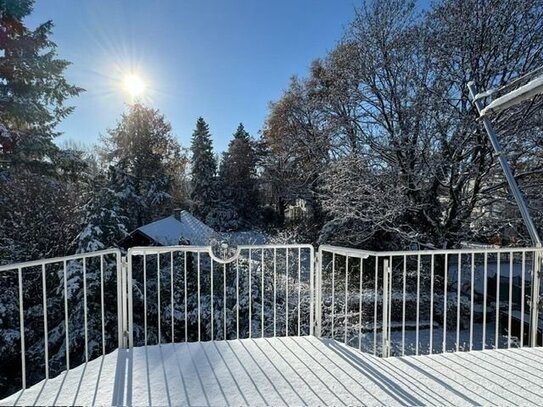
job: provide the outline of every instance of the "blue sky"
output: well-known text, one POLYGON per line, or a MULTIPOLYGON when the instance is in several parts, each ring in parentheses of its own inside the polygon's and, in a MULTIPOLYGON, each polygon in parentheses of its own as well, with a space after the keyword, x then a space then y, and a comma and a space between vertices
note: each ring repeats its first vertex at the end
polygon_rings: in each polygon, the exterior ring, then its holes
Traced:
POLYGON ((334 47, 353 15, 359 0, 93 0, 84 1, 64 0, 37 0, 33 14, 27 18, 27 24, 32 27, 49 19, 55 23, 53 38, 59 48, 59 56, 74 63, 68 68, 66 76, 73 83, 86 89, 85 93, 70 101, 77 110, 58 127, 64 134, 58 141, 69 139, 88 144, 97 143, 100 133, 113 126, 128 102, 121 86, 123 76, 133 71, 141 75, 149 87, 145 102, 161 110, 172 124, 174 132, 183 146, 187 147, 197 118, 202 115, 211 127, 216 151, 223 151, 240 121, 254 137, 261 128, 268 110, 268 102, 278 98, 294 74, 305 75, 312 60, 323 56, 334 47))

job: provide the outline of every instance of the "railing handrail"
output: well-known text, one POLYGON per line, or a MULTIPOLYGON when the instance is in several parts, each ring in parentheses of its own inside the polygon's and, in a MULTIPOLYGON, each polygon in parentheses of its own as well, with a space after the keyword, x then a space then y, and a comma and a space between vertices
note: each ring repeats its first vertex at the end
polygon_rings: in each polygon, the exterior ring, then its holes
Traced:
POLYGON ((310 244, 263 244, 259 245, 239 245, 235 247, 236 250, 234 255, 225 259, 218 258, 213 251, 213 246, 206 246, 177 245, 167 246, 138 246, 128 249, 127 257, 134 256, 149 255, 169 253, 175 251, 197 253, 206 253, 216 262, 222 264, 227 264, 231 263, 237 259, 241 253, 242 250, 283 249, 308 249, 313 255, 314 251, 314 247, 310 244))
POLYGON ((482 253, 514 253, 543 252, 543 248, 533 247, 512 247, 490 248, 471 248, 449 249, 435 249, 413 250, 387 251, 371 251, 360 249, 347 248, 342 246, 326 245, 321 245, 318 251, 333 252, 338 254, 347 255, 351 257, 365 257, 374 256, 378 257, 393 256, 415 256, 419 255, 423 256, 453 254, 469 254, 473 253, 477 254, 482 253))
POLYGON ((8 271, 33 267, 57 263, 61 263, 65 261, 78 260, 85 258, 89 258, 93 257, 110 255, 115 254, 120 257, 122 252, 117 248, 109 248, 111 249, 99 250, 101 251, 88 252, 66 256, 45 259, 14 263, 9 264, 0 266, 0 272, 4 271, 8 271))

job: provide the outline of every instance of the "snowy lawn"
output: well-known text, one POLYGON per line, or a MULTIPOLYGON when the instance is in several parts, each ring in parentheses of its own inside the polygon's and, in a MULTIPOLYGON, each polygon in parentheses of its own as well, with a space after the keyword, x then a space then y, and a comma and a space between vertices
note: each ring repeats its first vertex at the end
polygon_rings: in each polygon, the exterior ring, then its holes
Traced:
POLYGON ((282 338, 250 339, 155 346, 134 348, 133 352, 118 350, 47 381, 39 383, 27 390, 0 401, 2 405, 132 404, 137 405, 359 405, 472 405, 476 404, 497 405, 543 405, 543 348, 530 349, 493 350, 383 359, 361 353, 332 340, 320 340, 314 337, 290 337, 282 338))

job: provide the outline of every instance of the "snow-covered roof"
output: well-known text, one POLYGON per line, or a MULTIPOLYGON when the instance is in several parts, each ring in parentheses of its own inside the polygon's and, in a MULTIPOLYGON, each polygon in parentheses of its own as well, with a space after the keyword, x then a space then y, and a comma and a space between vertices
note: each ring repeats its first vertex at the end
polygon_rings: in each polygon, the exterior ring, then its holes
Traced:
POLYGON ((227 241, 230 246, 247 245, 261 245, 267 243, 268 240, 267 235, 260 231, 216 232, 215 230, 198 219, 190 213, 186 211, 180 211, 179 219, 174 215, 170 216, 145 225, 138 228, 129 235, 133 236, 136 231, 143 234, 157 243, 163 246, 168 246, 177 245, 181 243, 199 246, 207 246, 211 244, 215 241, 227 241))
POLYGON ((165 246, 179 244, 180 240, 188 241, 192 245, 208 245, 211 238, 214 233, 214 230, 188 212, 182 210, 178 219, 173 215, 145 225, 137 229, 144 234, 158 243, 165 246))

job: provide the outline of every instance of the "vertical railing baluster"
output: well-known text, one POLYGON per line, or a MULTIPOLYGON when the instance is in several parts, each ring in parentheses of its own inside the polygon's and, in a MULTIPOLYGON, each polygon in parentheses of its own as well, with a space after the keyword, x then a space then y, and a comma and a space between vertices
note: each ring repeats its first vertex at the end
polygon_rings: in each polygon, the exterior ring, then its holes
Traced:
POLYGON ((88 310, 87 305, 87 295, 86 272, 86 258, 83 258, 83 288, 84 310, 84 326, 85 348, 85 362, 87 363, 89 358, 88 351, 88 327, 87 314, 88 310))
POLYGON ((248 281, 249 288, 248 291, 248 303, 249 307, 248 311, 249 319, 248 323, 249 327, 249 338, 252 338, 252 250, 250 249, 248 250, 249 260, 249 267, 248 274, 249 272, 248 281))
POLYGON ((322 337, 322 328, 323 324, 322 315, 323 307, 322 294, 323 292, 322 275, 324 256, 324 251, 320 247, 312 264, 311 268, 315 273, 315 327, 316 325, 315 334, 318 338, 322 337))
POLYGON ((388 302, 389 300, 388 307, 388 341, 387 356, 390 356, 392 345, 392 335, 391 337, 392 331, 392 295, 393 283, 392 278, 393 262, 393 258, 392 254, 389 258, 389 285, 388 289, 389 295, 388 302))
POLYGON ((264 267, 265 269, 264 262, 264 248, 262 248, 261 253, 261 337, 264 337, 264 293, 265 289, 264 282, 264 271, 265 273, 264 267))
POLYGON ((488 262, 488 254, 486 251, 484 254, 484 258, 483 281, 483 316, 482 339, 482 350, 486 350, 486 323, 487 317, 486 319, 487 303, 487 294, 488 288, 487 290, 488 262))
POLYGON ((133 318, 133 312, 127 312, 131 309, 132 303, 132 284, 128 285, 128 280, 131 276, 132 254, 128 253, 126 258, 123 258, 119 252, 116 256, 116 266, 115 271, 117 274, 117 297, 118 311, 117 315, 118 323, 118 340, 119 348, 126 349, 132 346, 133 340, 133 331, 131 328, 131 318, 133 318))
POLYGON ((382 357, 389 357, 388 348, 389 342, 388 331, 389 323, 388 325, 389 305, 389 279, 390 275, 389 270, 389 260, 385 258, 383 261, 383 290, 382 301, 383 305, 382 320, 382 352, 382 357))
POLYGON ((227 338, 227 314, 226 293, 226 264, 223 264, 223 339, 226 340, 227 338))
POLYGON ((100 286, 101 314, 101 318, 102 340, 102 355, 106 355, 105 334, 105 322, 104 299, 104 260, 103 255, 100 255, 100 286))
POLYGON ((407 257, 405 254, 403 257, 403 278, 402 301, 402 353, 401 353, 403 357, 405 354, 405 341, 406 307, 406 289, 407 267, 407 257))
POLYGON ((469 351, 473 350, 473 336, 474 314, 474 284, 475 262, 475 253, 471 253, 471 296, 470 319, 470 332, 469 336, 470 340, 469 351))
POLYGON ((276 308, 277 306, 277 266, 276 268, 277 262, 277 255, 276 248, 274 248, 273 251, 273 282, 274 286, 273 293, 273 327, 274 331, 273 332, 273 336, 276 337, 277 310, 276 308))
MULTIPOLYGON (((47 316, 48 312, 47 312, 46 277, 46 269, 45 264, 42 264, 42 278, 43 300, 44 326, 44 342, 45 364, 45 378, 49 380, 49 360, 48 339, 48 325, 47 316)), ((85 331, 85 341, 87 336, 85 331)), ((85 318, 85 324, 87 323, 85 318)), ((85 329, 86 329, 86 325, 85 325, 85 329)))
POLYGON ((332 253, 332 274, 331 278, 332 282, 332 292, 331 294, 332 298, 331 305, 332 309, 331 312, 331 338, 333 339, 335 338, 334 334, 335 316, 335 253, 332 253))
POLYGON ((501 273, 501 254, 502 253, 498 252, 497 257, 496 281, 496 305, 495 328, 495 348, 499 350, 499 325, 500 303, 500 295, 501 273))
POLYGON ((286 248, 285 251, 285 255, 286 259, 285 263, 285 294, 286 298, 285 307, 285 329, 286 337, 290 336, 289 335, 289 293, 288 289, 289 285, 289 265, 288 248, 286 248))
POLYGON ((70 369, 70 362, 69 339, 69 319, 68 306, 67 283, 67 262, 65 259, 63 262, 63 272, 64 294, 64 307, 65 329, 65 341, 66 347, 65 345, 66 351, 65 349, 66 355, 66 370, 69 371, 70 369))
POLYGON ((214 286, 213 279, 214 269, 214 265, 213 267, 214 262, 213 258, 210 257, 210 311, 211 319, 210 323, 211 333, 211 339, 213 342, 214 338, 214 286))
POLYGON ((201 292, 200 275, 201 269, 200 271, 201 256, 200 251, 198 251, 197 256, 197 291, 198 289, 197 295, 197 299, 198 325, 197 332, 198 342, 202 341, 201 340, 201 297, 200 299, 201 292))
POLYGON ((133 308, 133 293, 134 289, 133 280, 133 256, 129 253, 126 266, 121 267, 121 273, 123 277, 121 278, 122 284, 122 289, 123 293, 127 293, 128 303, 125 301, 123 301, 123 314, 128 317, 128 323, 127 327, 128 331, 128 344, 130 349, 132 349, 134 344, 134 323, 133 319, 134 313, 133 308))
POLYGON ((300 336, 301 330, 301 249, 299 246, 298 251, 298 336, 300 336))
POLYGON ((377 356, 377 305, 378 283, 378 258, 379 257, 375 256, 375 265, 374 288, 374 318, 373 325, 374 329, 373 354, 377 356))
POLYGON ((309 308, 310 318, 309 331, 309 335, 314 336, 315 334, 315 301, 316 293, 315 286, 316 282, 315 275, 315 271, 314 269, 315 265, 313 252, 313 248, 309 248, 309 287, 310 301, 309 308))
POLYGON ((364 260, 361 256, 360 261, 360 268, 359 272, 360 276, 359 291, 359 330, 358 334, 359 344, 358 348, 361 350, 362 340, 362 299, 363 293, 362 295, 363 283, 363 262, 364 260))
POLYGON ((456 351, 459 352, 460 342, 460 324, 461 312, 460 314, 461 306, 461 287, 462 283, 461 268, 461 253, 458 253, 458 260, 457 271, 458 275, 457 280, 457 313, 456 345, 456 351))
POLYGON ((417 256, 417 274, 416 289, 417 293, 416 296, 417 300, 416 307, 416 337, 415 352, 417 356, 419 353, 419 340, 420 308, 420 284, 421 262, 421 256, 419 253, 417 256))
POLYGON ((541 288, 541 268, 542 264, 541 247, 536 247, 534 251, 531 252, 531 261, 532 265, 530 275, 531 276, 529 312, 529 340, 528 345, 532 347, 538 346, 539 327, 541 319, 540 316, 540 310, 542 310, 541 295, 542 295, 541 288))
POLYGON ((184 249, 183 253, 184 255, 184 265, 183 263, 184 271, 184 315, 185 325, 184 323, 185 342, 189 341, 188 340, 188 319, 187 314, 188 316, 187 294, 187 253, 184 249))
POLYGON ((347 254, 346 258, 345 275, 345 297, 344 318, 344 343, 347 344, 347 319, 348 305, 347 307, 348 301, 348 271, 349 261, 349 257, 347 254))
POLYGON ((511 347, 511 340, 512 318, 512 301, 513 273, 513 269, 514 263, 513 252, 510 252, 509 255, 509 291, 509 296, 508 319, 508 349, 512 348, 511 347))
POLYGON ((174 253, 173 249, 170 253, 170 293, 171 299, 170 297, 171 302, 170 306, 171 316, 171 344, 175 343, 174 319, 174 253))
POLYGON ((444 265, 444 290, 443 313, 443 338, 442 353, 446 352, 447 342, 447 297, 448 275, 448 254, 445 254, 444 265))
POLYGON ((435 261, 435 257, 432 253, 431 258, 431 262, 430 269, 431 273, 430 282, 430 323, 429 344, 429 353, 433 355, 433 321, 434 299, 434 287, 435 261))
POLYGON ((239 298, 239 256, 236 260, 236 305, 237 303, 236 310, 236 316, 237 314, 236 323, 236 339, 239 339, 239 311, 240 307, 239 298))
POLYGON ((160 260, 160 253, 157 253, 157 321, 158 343, 160 346, 161 342, 161 283, 160 260))
POLYGON ((525 252, 522 252, 521 286, 521 311, 520 315, 521 319, 520 324, 520 347, 522 348, 524 344, 524 327, 525 295, 525 261, 526 259, 525 252))
POLYGON ((146 279, 147 275, 146 264, 146 255, 144 252, 143 257, 143 278, 144 310, 144 345, 147 346, 147 284, 146 279))
POLYGON ((22 384, 22 388, 26 390, 26 359, 25 336, 24 313, 23 285, 22 273, 22 269, 20 266, 18 269, 18 283, 19 305, 20 333, 21 345, 21 366, 22 384))

